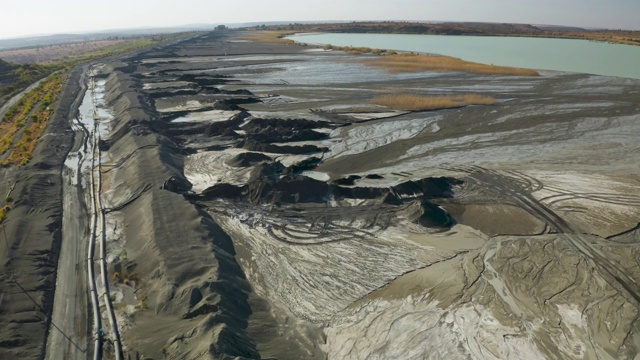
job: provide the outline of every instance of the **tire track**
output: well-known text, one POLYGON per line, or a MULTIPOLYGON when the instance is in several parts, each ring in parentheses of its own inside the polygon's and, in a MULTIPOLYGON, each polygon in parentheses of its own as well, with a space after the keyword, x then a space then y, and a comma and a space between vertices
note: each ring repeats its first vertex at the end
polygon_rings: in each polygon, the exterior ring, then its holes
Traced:
POLYGON ((396 208, 390 207, 380 209, 380 205, 368 205, 337 207, 313 207, 298 206, 290 208, 270 209, 257 209, 253 207, 247 207, 240 204, 228 205, 216 204, 207 206, 211 211, 229 215, 239 211, 248 214, 255 214, 250 218, 244 219, 243 222, 252 222, 254 226, 260 226, 266 229, 270 236, 279 241, 289 245, 306 246, 314 246, 345 241, 362 240, 376 237, 375 233, 387 229, 395 218, 412 204, 407 204, 396 208))
POLYGON ((598 249, 591 245, 579 228, 567 222, 545 205, 523 190, 519 184, 515 183, 508 177, 493 171, 484 171, 480 168, 470 177, 484 186, 496 188, 512 198, 533 215, 556 228, 560 237, 565 239, 567 244, 575 250, 595 268, 600 269, 599 273, 612 287, 618 291, 631 303, 640 306, 640 293, 636 281, 627 275, 625 269, 621 269, 613 263, 598 249))

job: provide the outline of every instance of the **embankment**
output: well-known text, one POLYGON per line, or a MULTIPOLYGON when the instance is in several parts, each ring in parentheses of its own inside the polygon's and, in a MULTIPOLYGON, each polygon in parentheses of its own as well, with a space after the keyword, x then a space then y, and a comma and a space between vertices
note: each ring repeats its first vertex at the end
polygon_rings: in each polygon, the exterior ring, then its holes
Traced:
POLYGON ((136 284, 137 311, 123 322, 119 319, 121 327, 146 330, 123 332, 123 341, 130 349, 155 358, 167 353, 179 358, 202 358, 228 356, 256 357, 258 352, 245 333, 247 318, 251 311, 247 301, 250 291, 250 287, 234 257, 234 248, 229 237, 223 233, 211 218, 188 201, 180 194, 191 186, 182 174, 183 158, 173 140, 158 133, 155 128, 159 117, 140 94, 141 82, 130 75, 128 64, 114 63, 107 79, 107 101, 114 112, 115 123, 110 136, 101 146, 108 151, 112 166, 104 165, 105 179, 110 185, 105 197, 113 213, 119 212, 126 227, 121 241, 127 257, 117 256, 114 265, 122 261, 140 277, 136 284))

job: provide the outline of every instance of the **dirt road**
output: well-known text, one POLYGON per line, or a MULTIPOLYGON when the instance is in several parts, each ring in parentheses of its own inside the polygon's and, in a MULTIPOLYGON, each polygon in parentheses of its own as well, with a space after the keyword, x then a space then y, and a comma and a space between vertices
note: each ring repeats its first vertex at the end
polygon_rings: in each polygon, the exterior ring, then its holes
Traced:
MULTIPOLYGON (((47 341, 46 352, 46 359, 88 359, 88 341, 87 337, 89 323, 87 309, 86 264, 88 225, 85 220, 87 216, 87 210, 81 189, 77 185, 81 183, 81 175, 77 167, 73 169, 69 168, 67 159, 63 173, 63 228, 62 232, 63 237, 58 266, 58 272, 52 318, 53 323, 58 325, 59 329, 52 327, 47 341)), ((80 129, 76 127, 73 145, 70 152, 71 156, 78 156, 84 143, 86 134, 80 129)), ((74 109, 78 109, 86 90, 86 80, 87 66, 78 80, 81 88, 73 102, 74 109)))

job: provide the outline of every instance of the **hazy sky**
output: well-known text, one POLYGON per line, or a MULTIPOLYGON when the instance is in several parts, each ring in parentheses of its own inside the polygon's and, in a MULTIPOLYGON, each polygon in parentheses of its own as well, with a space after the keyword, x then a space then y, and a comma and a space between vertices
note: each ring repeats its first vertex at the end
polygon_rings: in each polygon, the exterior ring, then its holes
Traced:
POLYGON ((35 34, 89 31, 122 28, 195 24, 210 24, 273 21, 336 20, 432 20, 504 22, 563 25, 631 29, 640 30, 640 0, 103 0, 99 1, 83 0, 0 0, 0 39, 35 34))

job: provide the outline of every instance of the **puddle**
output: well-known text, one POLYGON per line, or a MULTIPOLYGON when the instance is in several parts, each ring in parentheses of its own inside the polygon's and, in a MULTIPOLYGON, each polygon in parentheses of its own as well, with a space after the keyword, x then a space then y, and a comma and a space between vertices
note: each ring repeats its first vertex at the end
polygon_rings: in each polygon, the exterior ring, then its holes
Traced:
MULTIPOLYGON (((79 131, 82 129, 91 137, 96 133, 102 138, 107 137, 110 130, 109 124, 113 119, 113 115, 106 105, 105 96, 105 91, 106 79, 92 81, 88 87, 85 93, 81 104, 78 109, 78 117, 72 122, 71 126, 74 131, 79 131)), ((65 161, 65 167, 71 170, 69 177, 69 183, 74 186, 80 185, 85 189, 87 185, 87 181, 86 177, 92 166, 91 161, 93 157, 91 139, 85 139, 84 143, 78 151, 74 152, 70 152, 65 161)), ((108 160, 104 156, 98 161, 103 161, 108 160)))
POLYGON ((316 180, 323 181, 325 182, 330 180, 330 176, 327 173, 315 171, 305 171, 300 174, 316 180))

